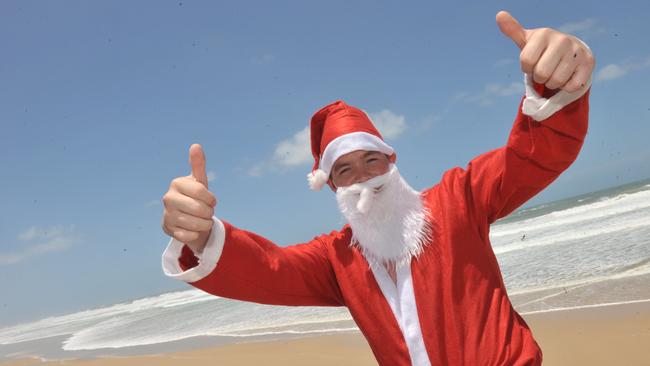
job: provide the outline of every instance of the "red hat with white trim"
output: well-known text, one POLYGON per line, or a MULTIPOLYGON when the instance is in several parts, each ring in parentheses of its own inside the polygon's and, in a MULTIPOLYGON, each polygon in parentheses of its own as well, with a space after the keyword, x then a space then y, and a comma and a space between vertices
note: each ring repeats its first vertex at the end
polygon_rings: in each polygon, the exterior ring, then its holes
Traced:
POLYGON ((349 105, 340 100, 324 107, 314 114, 311 120, 311 144, 312 154, 315 160, 312 172, 308 174, 310 188, 317 191, 321 189, 325 183, 329 183, 331 170, 336 160, 341 156, 351 152, 361 150, 382 152, 390 157, 391 161, 395 161, 396 155, 392 147, 386 144, 378 131, 365 111, 349 105))

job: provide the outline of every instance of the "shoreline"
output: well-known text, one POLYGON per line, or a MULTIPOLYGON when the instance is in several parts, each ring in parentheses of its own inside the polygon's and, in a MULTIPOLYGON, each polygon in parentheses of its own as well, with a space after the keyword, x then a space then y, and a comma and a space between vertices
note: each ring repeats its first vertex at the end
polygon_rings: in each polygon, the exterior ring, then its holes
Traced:
MULTIPOLYGON (((650 299, 621 304, 587 305, 581 308, 555 310, 522 314, 544 354, 544 365, 554 366, 567 365, 611 365, 615 364, 638 365, 650 364, 647 347, 650 342, 650 299)), ((290 366, 308 363, 312 365, 377 365, 365 339, 359 331, 352 331, 346 333, 304 336, 288 339, 260 340, 249 342, 219 345, 177 352, 158 352, 146 355, 128 356, 102 356, 90 359, 71 359, 44 361, 37 358, 29 358, 0 362, 0 366, 56 365, 88 366, 177 365, 190 361, 197 366, 214 364, 217 360, 220 365, 253 365, 257 364, 290 366)))
MULTIPOLYGON (((563 354, 562 347, 572 350, 582 347, 604 350, 615 344, 615 349, 610 351, 610 355, 629 356, 645 348, 631 335, 635 334, 650 345, 650 278, 650 274, 642 274, 516 293, 509 297, 516 310, 527 322, 544 353, 544 364, 569 364, 558 361, 557 357, 566 358, 571 356, 563 354), (616 337, 627 340, 625 344, 614 339, 604 342, 611 330, 616 330, 616 337), (586 334, 590 340, 582 340, 586 334), (627 331, 621 328, 625 324, 627 331)), ((376 364, 369 347, 353 320, 336 321, 336 330, 327 330, 304 333, 282 333, 275 329, 271 332, 255 336, 236 337, 228 336, 199 336, 162 343, 124 347, 74 351, 63 351, 62 344, 70 335, 64 335, 7 345, 0 345, 0 366, 14 366, 60 364, 81 365, 131 365, 145 365, 154 358, 157 364, 165 365, 165 359, 173 359, 179 355, 196 359, 197 366, 208 363, 215 358, 232 360, 233 364, 257 364, 253 359, 236 361, 238 355, 245 355, 245 359, 266 353, 269 359, 276 357, 283 360, 296 359, 296 364, 302 364, 309 358, 333 360, 326 356, 331 353, 340 357, 336 363, 340 364, 349 357, 356 357, 359 365, 376 364), (347 343, 356 345, 352 350, 345 347, 347 343)), ((259 361, 274 365, 292 365, 286 362, 267 362, 266 358, 259 361)), ((601 354, 598 359, 607 359, 613 364, 621 364, 601 354)), ((575 358, 573 364, 585 364, 575 358)))

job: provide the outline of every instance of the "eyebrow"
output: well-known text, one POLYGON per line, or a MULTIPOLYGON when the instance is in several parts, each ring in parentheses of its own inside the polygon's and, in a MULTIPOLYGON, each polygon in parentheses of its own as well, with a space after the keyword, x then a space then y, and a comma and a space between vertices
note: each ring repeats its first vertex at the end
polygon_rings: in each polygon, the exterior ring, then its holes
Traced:
POLYGON ((368 151, 363 154, 363 158, 368 157, 370 155, 381 154, 381 152, 377 151, 368 151))

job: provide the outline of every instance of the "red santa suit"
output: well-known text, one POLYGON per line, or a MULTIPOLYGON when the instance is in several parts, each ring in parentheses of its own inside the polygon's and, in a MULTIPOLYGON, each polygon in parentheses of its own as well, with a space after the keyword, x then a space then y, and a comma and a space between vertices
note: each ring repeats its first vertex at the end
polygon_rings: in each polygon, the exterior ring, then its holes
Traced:
POLYGON ((357 246, 351 246, 352 232, 349 225, 301 244, 280 247, 261 236, 215 218, 213 231, 202 254, 196 257, 188 247, 172 238, 163 256, 164 271, 169 276, 183 280, 200 289, 222 297, 267 304, 325 306, 346 306, 369 344, 380 365, 541 365, 542 353, 527 324, 513 308, 489 240, 490 224, 510 213, 548 185, 576 159, 587 131, 589 83, 576 93, 554 92, 534 83, 526 77, 526 89, 506 145, 476 157, 464 169, 456 167, 446 172, 439 183, 420 193, 433 229, 421 253, 410 261, 410 265, 398 267, 396 284, 392 281, 385 268, 367 260, 357 246))

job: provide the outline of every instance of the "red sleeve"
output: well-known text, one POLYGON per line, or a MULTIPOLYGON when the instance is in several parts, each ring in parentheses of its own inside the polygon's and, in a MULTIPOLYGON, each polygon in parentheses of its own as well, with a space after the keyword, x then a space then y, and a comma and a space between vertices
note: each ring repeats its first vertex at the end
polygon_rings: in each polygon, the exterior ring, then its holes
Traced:
POLYGON ((186 245, 184 245, 181 252, 181 256, 179 258, 179 264, 182 270, 185 271, 198 265, 198 260, 190 248, 186 245))
MULTIPOLYGON (((479 222, 486 221, 490 224, 515 210, 550 184, 575 161, 583 143, 587 131, 590 88, 580 97, 543 121, 539 122, 522 113, 521 103, 509 137, 506 146, 483 154, 472 160, 464 171, 459 168, 447 175, 460 180, 453 185, 462 187, 468 199, 468 208, 479 222)), ((550 96, 547 89, 543 96, 550 96)))
POLYGON ((208 276, 190 284, 214 295, 240 300, 266 304, 283 305, 342 306, 344 302, 332 267, 329 260, 327 248, 328 236, 322 236, 305 243, 285 247, 281 247, 258 235, 235 227, 224 221, 225 241, 222 253, 215 268, 208 276))

